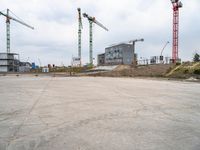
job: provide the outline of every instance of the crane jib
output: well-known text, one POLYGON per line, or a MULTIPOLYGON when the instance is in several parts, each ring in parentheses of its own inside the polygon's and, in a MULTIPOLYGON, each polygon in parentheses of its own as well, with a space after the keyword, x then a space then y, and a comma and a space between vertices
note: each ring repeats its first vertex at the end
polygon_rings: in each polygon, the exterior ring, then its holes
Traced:
POLYGON ((0 15, 4 15, 2 16, 6 17, 6 34, 7 48, 7 53, 10 53, 10 20, 13 20, 29 28, 33 29, 35 28, 29 25, 24 22, 10 16, 9 13, 9 9, 7 9, 7 14, 5 14, 2 12, 0 12, 0 15))
POLYGON ((5 14, 1 12, 0 11, 0 15, 2 15, 9 19, 13 20, 23 25, 32 29, 33 29, 35 28, 23 22, 12 17, 5 14))

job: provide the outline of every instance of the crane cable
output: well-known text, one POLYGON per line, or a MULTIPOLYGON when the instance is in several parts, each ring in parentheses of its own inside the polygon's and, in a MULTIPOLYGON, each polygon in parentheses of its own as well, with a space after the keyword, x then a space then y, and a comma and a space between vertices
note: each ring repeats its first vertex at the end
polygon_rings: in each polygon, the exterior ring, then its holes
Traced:
POLYGON ((23 22, 26 22, 24 20, 19 17, 10 10, 9 10, 11 13, 12 14, 18 19, 23 22))

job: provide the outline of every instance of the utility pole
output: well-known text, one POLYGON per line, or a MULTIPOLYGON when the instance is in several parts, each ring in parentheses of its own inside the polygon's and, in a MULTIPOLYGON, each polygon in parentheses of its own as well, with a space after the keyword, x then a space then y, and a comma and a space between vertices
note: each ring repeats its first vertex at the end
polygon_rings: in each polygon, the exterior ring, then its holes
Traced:
POLYGON ((89 23, 89 61, 91 66, 93 66, 93 23, 97 24, 99 26, 105 30, 108 31, 108 29, 102 24, 95 19, 95 17, 92 17, 85 13, 84 12, 83 17, 84 17, 88 19, 89 23))
POLYGON ((178 42, 179 38, 178 36, 179 32, 179 8, 183 7, 183 5, 181 1, 177 0, 171 0, 171 2, 173 6, 173 41, 172 46, 173 44, 172 53, 172 59, 173 63, 176 63, 179 58, 178 54, 178 50, 179 42, 178 44, 179 40, 178 42))

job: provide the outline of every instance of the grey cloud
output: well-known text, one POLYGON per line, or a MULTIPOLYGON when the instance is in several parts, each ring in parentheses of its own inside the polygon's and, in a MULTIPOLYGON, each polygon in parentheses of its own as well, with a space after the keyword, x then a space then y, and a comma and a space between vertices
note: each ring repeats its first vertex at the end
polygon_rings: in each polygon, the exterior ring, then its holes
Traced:
MULTIPOLYGON (((81 7, 82 11, 96 17, 101 22, 110 29, 108 33, 94 25, 94 50, 95 58, 98 53, 102 53, 106 47, 114 43, 117 43, 141 37, 146 40, 142 43, 138 43, 136 46, 137 53, 142 57, 148 57, 159 54, 165 42, 169 40, 170 42, 164 52, 165 55, 171 55, 172 25, 172 10, 170 1, 150 0, 146 1, 138 0, 126 0, 122 1, 118 0, 103 0, 99 1, 89 0, 71 0, 67 1, 61 0, 59 2, 55 0, 31 0, 27 1, 21 0, 17 0, 14 2, 11 0, 5 0, 1 2, 0 11, 8 7, 8 6, 19 16, 24 20, 36 27, 36 30, 32 31, 26 29, 15 23, 12 24, 11 34, 12 36, 11 42, 13 49, 18 50, 17 52, 21 53, 22 59, 26 59, 28 57, 32 58, 32 61, 37 61, 38 56, 44 64, 51 63, 61 63, 70 64, 71 57, 77 55, 77 30, 78 26, 77 21, 77 7, 81 7)), ((190 60, 195 50, 199 49, 199 43, 200 37, 199 33, 200 19, 198 16, 200 7, 199 0, 188 1, 182 0, 184 6, 180 12, 180 56, 185 60, 190 60)), ((89 25, 87 20, 83 17, 83 25, 84 25, 82 38, 83 38, 82 50, 84 63, 88 62, 89 48, 88 39, 89 33, 88 29, 89 25)), ((0 46, 3 52, 5 49, 5 21, 0 15, 0 46)))

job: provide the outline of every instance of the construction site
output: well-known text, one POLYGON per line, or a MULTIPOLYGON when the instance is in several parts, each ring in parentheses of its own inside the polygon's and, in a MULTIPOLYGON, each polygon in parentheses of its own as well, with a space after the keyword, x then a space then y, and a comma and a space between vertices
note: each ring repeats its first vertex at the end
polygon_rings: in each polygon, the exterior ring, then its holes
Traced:
MULTIPOLYGON (((137 27, 140 21, 151 20, 153 18, 145 18, 145 14, 152 15, 148 3, 141 8, 140 0, 125 0, 123 4, 126 8, 122 14, 121 6, 117 2, 115 7, 108 2, 104 5, 105 1, 97 3, 90 2, 69 2, 71 11, 69 14, 55 13, 61 9, 66 9, 62 0, 59 4, 46 0, 42 2, 30 0, 32 2, 18 9, 7 9, 0 11, 0 27, 5 26, 0 32, 5 28, 6 39, 1 33, 0 42, 7 50, 1 49, 0 54, 0 150, 123 150, 199 150, 200 144, 200 55, 198 51, 183 52, 183 43, 190 46, 190 42, 185 40, 186 35, 180 23, 189 25, 187 21, 180 22, 181 10, 188 8, 184 0, 168 0, 168 2, 155 2, 155 7, 168 4, 170 13, 163 14, 161 21, 166 20, 161 24, 157 21, 143 22, 137 27), (129 3, 140 6, 137 11, 144 15, 137 18, 138 13, 127 16, 132 7, 129 3), (157 34, 145 29, 151 27, 154 32, 153 25, 157 34), (142 28, 148 34, 139 34, 142 28), (191 53, 191 59, 185 59, 187 54, 191 53), (168 33, 170 28, 170 36, 164 36, 164 32, 168 33), (29 14, 32 8, 39 10, 29 14), (114 14, 118 8, 121 15, 114 14), (159 30, 159 26, 165 25, 167 27, 159 30), (27 12, 20 10, 28 6, 27 12), (102 10, 107 12, 103 15, 99 15, 102 10), (116 24, 112 19, 118 17, 116 24), (131 19, 124 25, 126 18, 131 19), (173 26, 169 26, 166 22, 170 22, 173 26), (64 33, 69 35, 64 36, 59 33, 64 33), (17 13, 24 18, 17 17, 17 13), (34 13, 42 15, 36 17, 34 13), (69 17, 64 19, 60 16, 69 17), (95 7, 84 7, 87 5, 95 7), (54 14, 51 19, 50 14, 54 14), (129 29, 131 33, 126 33, 129 29), (68 27, 65 32, 65 26, 68 27)), ((10 2, 4 2, 3 6, 10 5, 10 2)), ((198 42, 192 45, 199 46, 198 42)))
POLYGON ((38 57, 39 64, 36 64, 36 62, 30 62, 29 58, 25 61, 20 60, 20 54, 15 52, 11 52, 11 46, 10 24, 12 21, 34 30, 33 26, 29 25, 17 17, 13 12, 8 9, 4 12, 0 12, 0 16, 5 17, 6 21, 6 52, 0 53, 0 74, 3 75, 16 73, 17 75, 22 74, 36 74, 34 75, 43 74, 54 74, 54 76, 57 74, 65 76, 73 75, 80 76, 92 76, 90 75, 99 76, 110 76, 115 77, 126 76, 133 77, 137 76, 162 77, 185 78, 185 79, 194 78, 197 80, 200 78, 199 75, 200 70, 199 67, 199 54, 195 53, 198 55, 197 61, 183 61, 179 56, 179 11, 183 6, 182 2, 178 0, 171 0, 172 5, 173 17, 172 24, 173 22, 172 31, 171 56, 164 56, 163 54, 166 48, 169 47, 170 43, 169 40, 165 43, 157 56, 149 56, 149 58, 138 55, 138 51, 136 48, 136 43, 141 44, 145 43, 145 38, 131 39, 129 41, 121 42, 106 47, 104 51, 103 51, 95 57, 94 54, 94 43, 93 45, 94 37, 94 25, 96 25, 105 31, 109 32, 108 28, 106 27, 94 17, 86 13, 81 13, 81 8, 77 8, 78 35, 77 36, 77 56, 75 57, 72 55, 71 61, 70 59, 71 64, 67 66, 63 65, 59 66, 49 62, 45 65, 41 65, 41 61, 38 57), (83 36, 82 38, 83 30, 83 17, 87 20, 89 24, 89 41, 89 58, 87 62, 83 62, 82 54, 83 36), (176 69, 178 64, 179 68, 187 68, 180 71, 177 76, 176 69), (96 62, 93 61, 96 59, 96 62))

